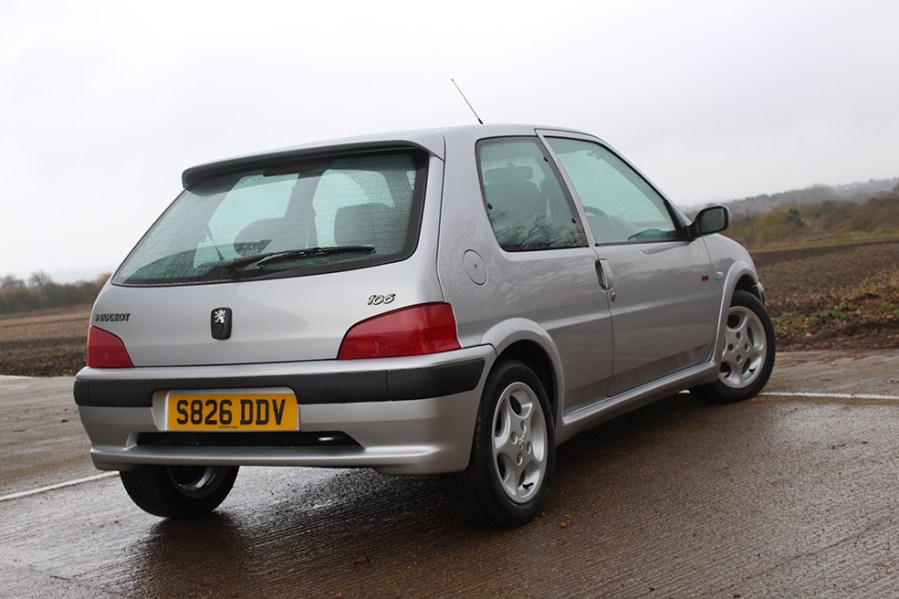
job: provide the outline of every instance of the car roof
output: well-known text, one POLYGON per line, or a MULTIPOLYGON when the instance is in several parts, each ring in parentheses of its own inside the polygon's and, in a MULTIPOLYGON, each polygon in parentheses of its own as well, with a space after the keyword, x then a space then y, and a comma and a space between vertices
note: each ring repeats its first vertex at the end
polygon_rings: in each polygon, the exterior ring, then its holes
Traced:
POLYGON ((520 124, 492 124, 488 125, 472 125, 390 132, 307 143, 290 147, 242 155, 193 166, 182 172, 182 183, 185 188, 201 180, 252 166, 259 163, 292 159, 323 152, 332 153, 382 147, 401 148, 405 147, 422 149, 441 159, 445 158, 447 144, 459 144, 474 143, 480 139, 505 136, 532 135, 539 130, 547 130, 589 135, 586 133, 566 128, 520 124))

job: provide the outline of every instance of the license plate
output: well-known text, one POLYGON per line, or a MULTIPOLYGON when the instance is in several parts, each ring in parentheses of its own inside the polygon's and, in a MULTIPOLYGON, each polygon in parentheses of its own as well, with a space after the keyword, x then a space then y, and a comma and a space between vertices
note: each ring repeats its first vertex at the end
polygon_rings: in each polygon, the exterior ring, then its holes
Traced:
POLYGON ((194 431, 250 430, 257 431, 298 430, 298 408, 295 394, 289 391, 211 392, 172 392, 168 394, 166 406, 167 430, 194 431))

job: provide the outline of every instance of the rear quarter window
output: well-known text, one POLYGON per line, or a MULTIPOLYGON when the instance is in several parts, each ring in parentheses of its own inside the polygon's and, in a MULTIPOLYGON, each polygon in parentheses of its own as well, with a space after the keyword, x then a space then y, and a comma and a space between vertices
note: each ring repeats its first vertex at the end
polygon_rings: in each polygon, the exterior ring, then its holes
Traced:
POLYGON ((537 138, 506 138, 482 141, 478 147, 478 162, 481 186, 489 219, 498 243, 505 251, 520 251, 583 246, 586 242, 571 203, 537 138))

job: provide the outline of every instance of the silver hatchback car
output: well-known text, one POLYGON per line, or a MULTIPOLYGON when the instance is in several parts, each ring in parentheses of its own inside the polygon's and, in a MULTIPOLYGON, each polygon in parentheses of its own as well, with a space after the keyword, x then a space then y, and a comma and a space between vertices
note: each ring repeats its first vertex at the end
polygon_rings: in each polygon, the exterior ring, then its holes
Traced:
POLYGON ((75 377, 74 394, 97 468, 120 471, 124 488, 140 508, 162 517, 193 517, 214 510, 229 493, 241 465, 367 467, 389 474, 449 474, 458 504, 476 521, 506 527, 526 523, 538 514, 550 487, 557 445, 595 424, 686 389, 718 402, 740 401, 756 395, 766 384, 774 363, 774 335, 757 272, 746 249, 719 234, 730 222, 726 207, 706 208, 691 222, 641 174, 599 138, 577 131, 521 125, 495 125, 400 132, 315 144, 235 158, 189 168, 183 174, 184 190, 145 235, 101 292, 94 307, 88 341, 88 365, 75 377))

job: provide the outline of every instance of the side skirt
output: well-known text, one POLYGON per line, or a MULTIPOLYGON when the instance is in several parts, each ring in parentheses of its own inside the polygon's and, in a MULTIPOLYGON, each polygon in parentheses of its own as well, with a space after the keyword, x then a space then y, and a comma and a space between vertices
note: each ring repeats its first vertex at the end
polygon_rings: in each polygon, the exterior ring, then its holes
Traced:
POLYGON ((616 417, 677 393, 682 390, 713 381, 718 375, 718 362, 710 361, 675 373, 612 397, 605 398, 562 415, 560 424, 556 432, 556 440, 559 444, 581 432, 616 417))

